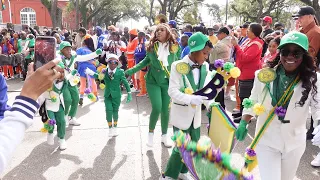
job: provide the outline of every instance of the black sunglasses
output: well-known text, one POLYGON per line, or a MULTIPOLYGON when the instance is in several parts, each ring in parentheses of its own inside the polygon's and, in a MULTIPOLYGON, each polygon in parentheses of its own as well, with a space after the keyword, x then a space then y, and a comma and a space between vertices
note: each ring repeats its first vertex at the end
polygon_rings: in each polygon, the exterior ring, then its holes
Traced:
POLYGON ((284 57, 288 57, 290 54, 296 59, 300 59, 304 57, 302 56, 306 53, 302 52, 304 51, 298 50, 291 51, 287 49, 283 49, 280 51, 280 55, 284 57))

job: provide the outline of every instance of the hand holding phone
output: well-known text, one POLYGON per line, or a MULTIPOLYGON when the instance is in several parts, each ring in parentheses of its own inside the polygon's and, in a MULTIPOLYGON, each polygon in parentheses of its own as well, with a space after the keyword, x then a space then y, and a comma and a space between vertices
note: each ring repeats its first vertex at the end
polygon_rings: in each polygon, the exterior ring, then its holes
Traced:
MULTIPOLYGON (((54 59, 55 59, 56 53, 56 45, 57 43, 55 38, 50 36, 37 36, 35 43, 35 67, 36 69, 46 64, 54 59)), ((30 50, 32 49, 31 47, 30 50)))

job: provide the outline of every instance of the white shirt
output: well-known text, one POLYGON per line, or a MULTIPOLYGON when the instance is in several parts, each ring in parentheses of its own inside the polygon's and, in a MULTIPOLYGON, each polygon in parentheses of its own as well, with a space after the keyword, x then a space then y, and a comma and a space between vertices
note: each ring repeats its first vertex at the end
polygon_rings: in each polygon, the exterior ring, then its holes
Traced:
MULTIPOLYGON (((194 79, 196 85, 198 85, 200 77, 200 69, 196 68, 192 70, 193 75, 194 79)), ((190 66, 191 66, 195 64, 193 61, 192 62, 188 56, 188 62, 190 66)))
POLYGON ((108 66, 108 74, 111 72, 113 72, 114 75, 116 73, 116 69, 118 68, 113 69, 115 70, 111 70, 108 66))

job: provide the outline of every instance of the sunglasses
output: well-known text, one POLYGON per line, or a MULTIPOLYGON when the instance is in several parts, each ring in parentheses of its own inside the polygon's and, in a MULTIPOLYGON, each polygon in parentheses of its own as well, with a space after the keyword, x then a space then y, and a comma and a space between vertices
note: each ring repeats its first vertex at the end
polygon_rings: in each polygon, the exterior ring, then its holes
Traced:
POLYGON ((114 60, 110 60, 109 59, 108 64, 118 64, 118 61, 114 60))
POLYGON ((299 59, 303 58, 304 52, 300 50, 297 50, 291 51, 287 49, 283 49, 280 51, 280 55, 284 57, 287 57, 291 54, 295 59, 299 59))

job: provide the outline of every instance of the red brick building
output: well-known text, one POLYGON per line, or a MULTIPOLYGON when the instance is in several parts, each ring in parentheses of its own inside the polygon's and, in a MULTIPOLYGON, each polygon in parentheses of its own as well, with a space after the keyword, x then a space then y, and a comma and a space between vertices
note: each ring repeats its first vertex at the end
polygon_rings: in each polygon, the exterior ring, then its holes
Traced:
MULTIPOLYGON (((5 0, 5 4, 6 8, 0 14, 0 23, 6 24, 4 23, 20 24, 24 25, 24 24, 28 25, 32 27, 37 26, 44 27, 52 27, 52 23, 50 15, 46 7, 42 4, 40 0, 5 0), (11 11, 11 16, 9 15, 11 11)), ((75 29, 76 25, 75 24, 75 12, 67 13, 63 10, 63 19, 62 26, 71 29, 75 29)), ((64 10, 69 0, 58 0, 58 8, 64 10)))

